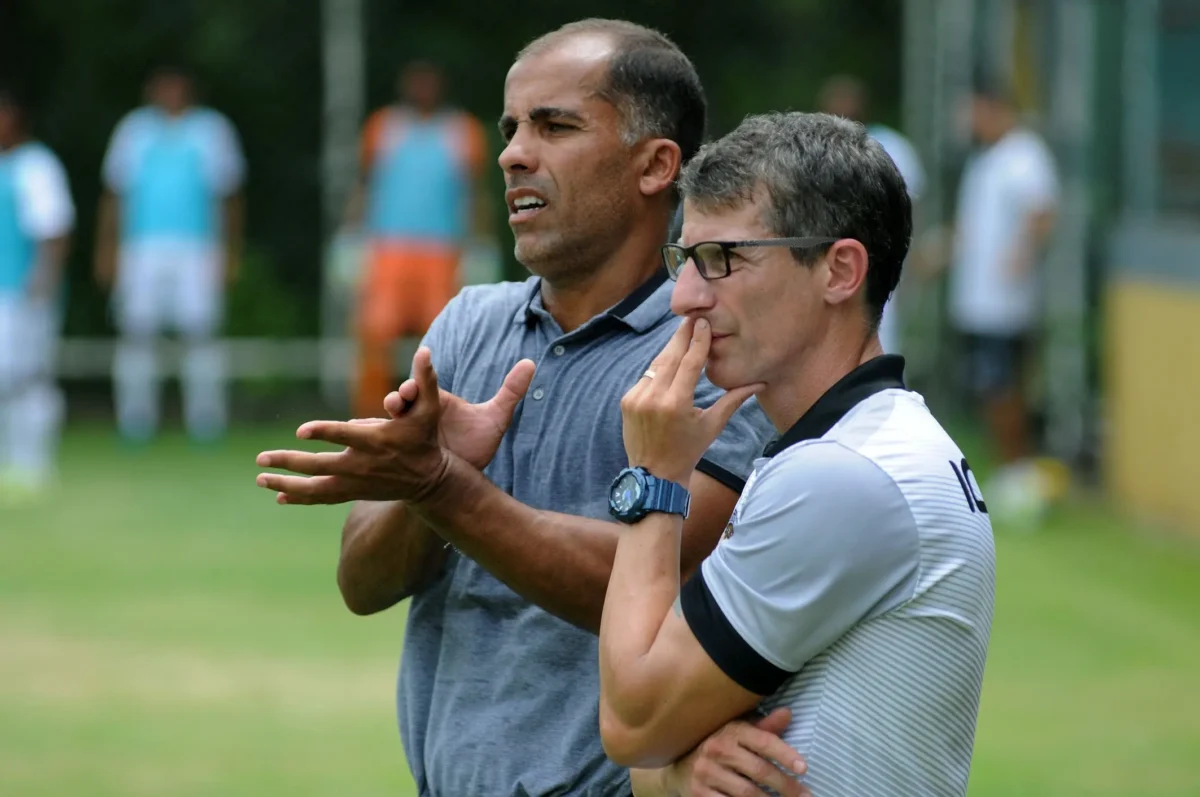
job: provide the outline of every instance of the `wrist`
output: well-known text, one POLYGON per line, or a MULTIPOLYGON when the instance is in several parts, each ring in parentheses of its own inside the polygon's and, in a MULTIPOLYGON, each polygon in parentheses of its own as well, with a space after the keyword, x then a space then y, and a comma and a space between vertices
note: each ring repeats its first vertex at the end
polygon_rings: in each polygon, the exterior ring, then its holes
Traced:
POLYGON ((694 466, 682 466, 676 463, 657 463, 652 460, 641 458, 635 459, 630 457, 629 468, 639 468, 644 470, 650 475, 660 480, 676 483, 686 488, 690 480, 691 473, 695 470, 694 466))
POLYGON ((459 491, 455 483, 461 479, 461 467, 471 467, 465 460, 445 448, 438 447, 438 456, 430 469, 431 477, 421 488, 406 499, 405 503, 414 510, 431 510, 443 507, 450 501, 454 500, 459 491))

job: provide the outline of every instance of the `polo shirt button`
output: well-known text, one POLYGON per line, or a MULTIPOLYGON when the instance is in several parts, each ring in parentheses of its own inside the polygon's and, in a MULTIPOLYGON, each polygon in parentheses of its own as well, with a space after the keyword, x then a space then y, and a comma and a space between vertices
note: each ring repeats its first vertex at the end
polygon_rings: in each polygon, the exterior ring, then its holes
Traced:
POLYGON ((565 352, 565 346, 561 345, 557 345, 553 348, 553 352, 555 356, 562 356, 565 352))
POLYGON ((532 396, 535 400, 540 400, 544 397, 545 393, 543 389, 539 387, 540 388, 535 389, 532 396))

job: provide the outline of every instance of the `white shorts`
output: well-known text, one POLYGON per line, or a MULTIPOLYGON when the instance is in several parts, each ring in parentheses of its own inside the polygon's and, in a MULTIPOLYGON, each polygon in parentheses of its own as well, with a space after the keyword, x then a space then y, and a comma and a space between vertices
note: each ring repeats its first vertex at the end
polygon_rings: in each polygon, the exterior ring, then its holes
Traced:
POLYGON ((42 300, 35 301, 17 294, 0 293, 0 399, 38 379, 52 378, 55 373, 60 313, 56 301, 42 300))
POLYGON ((153 239, 126 244, 122 247, 114 297, 117 328, 125 335, 136 336, 154 335, 171 330, 190 337, 207 337, 216 334, 222 324, 224 281, 219 247, 212 243, 183 240, 153 239))

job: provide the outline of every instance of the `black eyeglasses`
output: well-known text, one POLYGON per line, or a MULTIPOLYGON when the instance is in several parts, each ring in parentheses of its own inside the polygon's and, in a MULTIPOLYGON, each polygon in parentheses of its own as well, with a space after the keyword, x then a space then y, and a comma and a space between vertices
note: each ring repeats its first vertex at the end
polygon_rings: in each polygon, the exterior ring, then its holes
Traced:
POLYGON ((807 248, 834 244, 840 238, 816 237, 799 237, 736 241, 703 241, 687 247, 679 244, 666 244, 661 249, 663 261, 672 280, 676 280, 689 259, 693 260, 701 277, 707 280, 713 280, 727 277, 731 271, 729 255, 731 250, 744 247, 779 246, 791 248, 807 248))

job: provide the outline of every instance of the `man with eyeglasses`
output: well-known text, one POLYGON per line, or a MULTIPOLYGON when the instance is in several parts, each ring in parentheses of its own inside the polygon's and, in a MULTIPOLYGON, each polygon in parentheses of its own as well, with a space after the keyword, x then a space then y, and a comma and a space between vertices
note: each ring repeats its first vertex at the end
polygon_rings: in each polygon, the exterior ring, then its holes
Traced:
MULTIPOLYGON (((903 357, 883 354, 877 330, 884 303, 898 281, 911 234, 910 200, 894 163, 861 125, 829 115, 790 113, 750 117, 728 136, 704 147, 682 172, 685 221, 680 242, 662 248, 674 285, 672 307, 687 320, 621 403, 629 467, 614 475, 610 511, 627 526, 618 546, 600 630, 601 734, 610 758, 635 768, 671 762, 721 725, 753 708, 790 707, 794 718, 783 738, 808 760, 804 780, 815 795, 962 795, 966 792, 994 599, 994 546, 986 505, 962 453, 903 379, 903 357), (739 400, 754 394, 780 435, 759 459, 717 548, 682 588, 677 566, 685 510, 661 506, 653 496, 678 493, 686 507, 686 479, 739 400), (701 411, 691 393, 703 372, 732 399, 701 411)), ((636 784, 639 797, 670 794, 670 784, 645 771, 636 784)))
MULTIPOLYGON (((599 734, 596 631, 621 527, 609 516, 607 494, 612 475, 627 462, 621 443, 620 399, 678 327, 659 248, 666 239, 679 164, 694 155, 703 137, 706 102, 693 66, 674 44, 657 32, 626 22, 588 19, 546 35, 524 49, 507 76, 500 129, 508 144, 500 157, 517 258, 537 276, 527 281, 465 288, 438 317, 413 362, 414 377, 386 399, 391 418, 371 423, 309 423, 299 436, 347 446, 341 453, 265 452, 258 464, 312 476, 261 474, 258 482, 288 504, 358 501, 344 528, 338 582, 347 605, 360 615, 382 611, 412 595, 398 689, 398 714, 407 758, 420 794, 440 797, 570 795, 629 797, 631 775, 605 757, 599 734)), ((686 578, 717 542, 752 464, 772 430, 755 403, 744 404, 701 379, 690 398, 733 417, 685 478, 691 509, 677 566, 686 578)), ((781 710, 756 722, 732 721, 681 755, 669 774, 674 790, 695 795, 763 793, 756 784, 791 797, 805 793, 772 762, 798 768, 795 752, 776 737, 790 716, 781 710)))

